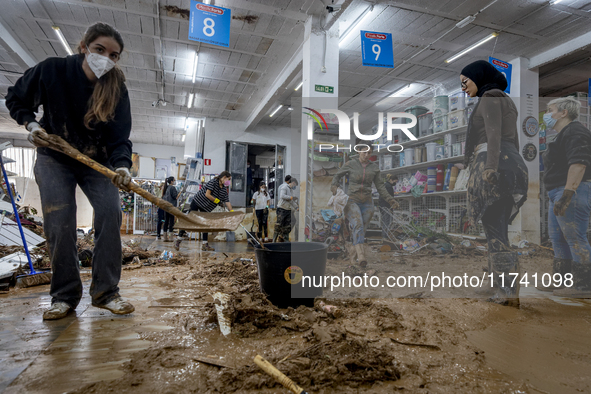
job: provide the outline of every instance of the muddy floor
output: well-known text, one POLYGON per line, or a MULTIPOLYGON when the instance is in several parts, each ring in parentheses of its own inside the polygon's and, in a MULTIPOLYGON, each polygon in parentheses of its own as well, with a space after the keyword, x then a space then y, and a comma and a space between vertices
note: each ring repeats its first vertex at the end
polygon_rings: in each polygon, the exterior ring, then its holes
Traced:
MULTIPOLYGON (((413 288, 404 289, 406 298, 393 298, 374 289, 325 290, 323 302, 336 308, 327 311, 317 306, 280 309, 270 304, 260 290, 257 269, 253 253, 211 253, 197 258, 149 265, 131 264, 124 269, 122 282, 139 276, 153 288, 165 293, 166 297, 151 300, 148 309, 162 311, 155 323, 172 329, 143 333, 140 337, 153 343, 149 348, 132 353, 119 369, 118 378, 82 385, 70 393, 285 393, 289 392, 253 364, 253 358, 259 353, 309 393, 390 393, 396 391, 415 393, 560 393, 591 392, 591 303, 564 305, 531 290, 524 291, 520 309, 504 307, 468 297, 463 288, 452 288, 440 297, 413 288), (225 294, 228 300, 223 314, 231 321, 231 334, 223 336, 220 332, 216 302, 212 296, 217 293, 225 294)), ((393 275, 441 271, 482 273, 487 266, 485 253, 472 249, 454 248, 454 253, 443 255, 424 250, 405 256, 373 251, 367 269, 360 270, 347 259, 328 260, 327 274, 352 274, 393 275)), ((550 272, 551 252, 533 247, 522 253, 522 272, 550 272)), ((38 382, 31 386, 20 382, 27 391, 39 391, 38 382)))

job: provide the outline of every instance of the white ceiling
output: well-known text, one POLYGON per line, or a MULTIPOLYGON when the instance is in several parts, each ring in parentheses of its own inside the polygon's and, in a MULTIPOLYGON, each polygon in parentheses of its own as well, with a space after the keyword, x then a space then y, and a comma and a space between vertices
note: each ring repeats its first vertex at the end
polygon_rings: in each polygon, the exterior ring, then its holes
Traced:
MULTIPOLYGON (((301 79, 301 74, 293 73, 285 85, 290 87, 277 92, 269 92, 302 43, 305 20, 312 15, 320 15, 331 0, 214 0, 214 5, 232 8, 231 40, 229 49, 188 41, 188 0, 0 0, 2 7, 0 22, 36 62, 51 56, 64 56, 65 52, 50 26, 59 25, 73 50, 89 24, 100 20, 114 25, 122 34, 126 44, 125 53, 120 62, 130 91, 134 126, 131 139, 135 142, 182 146, 184 116, 202 116, 245 121, 259 108, 261 124, 289 126, 291 112, 285 107, 272 118, 267 115, 280 104, 288 104, 302 94, 293 90, 301 79), (200 53, 196 84, 190 82, 195 51, 200 53), (186 109, 187 97, 193 90, 197 98, 192 109, 186 109), (159 67, 160 42, 163 48, 164 79, 159 67), (153 107, 151 103, 162 98, 169 103, 165 106, 153 107), (277 93, 271 101, 263 101, 269 93, 277 93), (156 16, 160 4, 160 19, 156 16)), ((362 67, 359 40, 351 40, 340 50, 339 91, 343 106, 373 105, 409 82, 419 82, 448 89, 457 89, 459 71, 467 64, 478 59, 486 59, 494 49, 494 56, 508 61, 518 56, 530 57, 591 31, 591 0, 564 0, 559 4, 550 6, 548 1, 499 0, 478 14, 475 21, 462 29, 453 28, 458 21, 485 8, 492 0, 405 0, 401 1, 378 1, 370 18, 355 28, 393 33, 395 69, 362 67), (501 31, 500 36, 450 64, 446 64, 444 60, 495 31, 501 31)), ((589 52, 578 51, 561 60, 559 66, 547 65, 541 67, 541 92, 557 91, 556 84, 579 86, 585 70, 589 70, 589 52), (561 78, 544 77, 544 73, 553 72, 561 78)), ((26 69, 11 49, 3 45, 0 49, 0 95, 4 97, 8 89, 26 69)), ((363 0, 346 0, 342 11, 334 16, 335 28, 341 23, 344 29, 370 4, 363 0)), ((0 134, 9 138, 22 131, 8 115, 5 105, 0 101, 0 134)))

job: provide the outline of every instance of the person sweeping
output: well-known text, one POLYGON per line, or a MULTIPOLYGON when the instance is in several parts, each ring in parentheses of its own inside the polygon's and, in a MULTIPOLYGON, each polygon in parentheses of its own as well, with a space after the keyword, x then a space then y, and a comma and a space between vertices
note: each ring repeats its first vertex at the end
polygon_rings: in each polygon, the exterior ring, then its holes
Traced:
POLYGON ((367 145, 368 149, 359 153, 359 157, 351 160, 341 167, 333 177, 331 187, 332 194, 336 196, 340 181, 343 176, 348 175, 349 177, 348 201, 344 211, 345 218, 349 221, 349 226, 352 233, 352 240, 355 247, 358 262, 361 267, 367 266, 367 260, 364 252, 365 234, 368 226, 372 218, 375 209, 372 196, 372 184, 375 185, 380 197, 384 199, 390 205, 392 209, 398 209, 398 204, 394 198, 387 191, 381 178, 381 173, 377 164, 373 163, 369 159, 373 149, 371 145, 367 145))
POLYGON ((94 210, 95 245, 93 255, 90 294, 93 306, 106 309, 116 314, 128 314, 134 311, 133 305, 120 297, 118 284, 121 276, 122 258, 120 231, 122 217, 120 207, 118 187, 126 190, 130 181, 131 153, 132 144, 129 139, 132 123, 129 97, 123 73, 116 65, 125 46, 121 34, 108 24, 96 22, 87 29, 78 47, 78 54, 60 58, 49 58, 28 70, 8 91, 5 101, 11 117, 30 132, 28 139, 37 147, 37 160, 34 168, 36 181, 39 187, 44 221, 44 227, 53 273, 50 291, 53 305, 42 314, 45 320, 61 319, 75 310, 81 299, 83 288, 78 268, 76 221, 76 187, 79 186, 88 198, 94 210), (47 134, 56 134, 87 156, 114 170, 116 174, 111 181, 100 173, 63 154, 47 148, 47 134), (35 113, 42 104, 44 116, 37 122, 35 113))
MULTIPOLYGON (((190 209, 192 211, 205 212, 212 212, 219 204, 220 206, 222 202, 230 212, 234 212, 229 201, 229 197, 227 188, 231 185, 231 173, 227 171, 224 171, 216 177, 207 182, 203 188, 196 194, 191 202, 190 209)), ((202 251, 213 251, 216 250, 208 245, 208 233, 204 232, 202 236, 202 251)), ((176 242, 180 245, 179 241, 176 242)))

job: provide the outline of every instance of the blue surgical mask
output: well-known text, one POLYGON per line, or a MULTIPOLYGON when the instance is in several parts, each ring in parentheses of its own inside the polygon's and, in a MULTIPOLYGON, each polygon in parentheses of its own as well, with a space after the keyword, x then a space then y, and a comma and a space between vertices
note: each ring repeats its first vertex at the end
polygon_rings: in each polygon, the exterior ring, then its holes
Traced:
POLYGON ((548 128, 552 128, 556 125, 557 119, 553 118, 551 113, 545 113, 543 116, 543 120, 547 127, 548 128))

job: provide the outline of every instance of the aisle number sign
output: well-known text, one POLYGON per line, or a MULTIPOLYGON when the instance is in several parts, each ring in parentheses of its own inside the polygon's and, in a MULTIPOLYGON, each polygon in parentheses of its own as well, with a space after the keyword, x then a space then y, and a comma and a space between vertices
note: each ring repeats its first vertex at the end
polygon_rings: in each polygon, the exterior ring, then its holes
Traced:
POLYGON ((394 63, 392 37, 391 33, 385 33, 365 31, 361 31, 362 62, 363 66, 394 68, 394 63))
POLYGON ((512 66, 511 64, 492 57, 489 57, 489 63, 490 63, 498 70, 505 75, 507 82, 507 88, 505 89, 505 93, 509 94, 510 92, 511 82, 512 66))
POLYGON ((229 8, 207 5, 195 0, 191 0, 189 34, 188 38, 191 40, 224 47, 229 47, 231 18, 231 11, 229 8))

